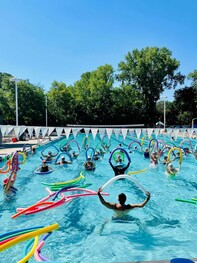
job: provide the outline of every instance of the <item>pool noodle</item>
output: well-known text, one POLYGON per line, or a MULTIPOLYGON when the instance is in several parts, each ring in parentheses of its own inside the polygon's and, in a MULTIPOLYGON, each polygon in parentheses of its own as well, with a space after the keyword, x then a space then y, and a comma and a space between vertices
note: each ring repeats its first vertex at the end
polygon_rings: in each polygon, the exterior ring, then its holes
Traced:
POLYGON ((50 191, 50 189, 48 188, 45 189, 49 192, 49 195, 42 199, 37 202, 37 203, 44 202, 54 195, 55 195, 55 193, 50 191))
POLYGON ((43 228, 43 226, 36 226, 38 227, 34 227, 22 229, 9 232, 8 232, 4 234, 0 235, 0 240, 2 240, 2 238, 3 238, 9 235, 9 236, 15 234, 21 233, 23 231, 33 230, 34 232, 34 230, 39 228, 43 228))
MULTIPOLYGON (((84 188, 88 187, 92 185, 91 183, 88 183, 84 185, 73 184, 75 185, 67 186, 68 190, 70 188, 77 187, 84 188)), ((53 191, 57 191, 62 189, 63 188, 65 187, 57 186, 59 187, 52 187, 50 188, 52 192, 53 191)))
POLYGON ((82 175, 81 175, 75 179, 69 181, 63 182, 56 182, 51 184, 42 182, 43 185, 52 186, 66 185, 64 186, 71 184, 72 183, 76 183, 80 180, 86 178, 82 175))
POLYGON ((52 199, 55 200, 60 193, 68 191, 82 191, 91 193, 95 193, 96 192, 88 189, 78 188, 68 188, 66 187, 61 189, 54 195, 56 196, 52 199))
POLYGON ((53 185, 66 184, 67 184, 71 183, 76 182, 81 179, 84 179, 85 178, 81 173, 80 176, 72 180, 71 180, 64 182, 59 182, 53 183, 53 185))
POLYGON ((175 201, 185 202, 188 203, 197 204, 197 202, 192 200, 187 200, 176 198, 175 201))
POLYGON ((0 242, 0 246, 4 244, 5 243, 6 243, 11 240, 15 239, 17 237, 21 235, 17 235, 12 237, 11 237, 0 242))
POLYGON ((1 252, 19 243, 20 242, 22 242, 26 240, 43 234, 47 232, 50 232, 59 228, 59 226, 56 222, 55 224, 48 226, 38 230, 34 231, 30 233, 24 234, 16 238, 15 239, 8 242, 7 243, 0 246, 0 252, 1 252))
POLYGON ((28 209, 29 208, 18 208, 15 210, 19 213, 23 211, 24 210, 31 211, 35 209, 37 209, 35 210, 39 209, 39 206, 42 206, 51 205, 55 203, 52 201, 48 202, 46 202, 36 203, 35 206, 28 209))
MULTIPOLYGON (((92 196, 97 195, 97 192, 93 193, 89 193, 83 194, 76 194, 68 196, 66 197, 68 198, 72 198, 73 199, 74 198, 86 196, 92 196)), ((103 195, 108 195, 110 194, 104 193, 100 193, 103 195)))
POLYGON ((146 194, 147 191, 146 191, 142 185, 133 178, 131 176, 127 175, 120 175, 116 176, 112 178, 101 187, 101 191, 102 190, 111 184, 115 181, 121 179, 127 179, 135 183, 141 190, 143 192, 146 194))
MULTIPOLYGON (((58 191, 53 199, 54 200, 56 199, 58 195, 62 192, 77 191, 83 191, 88 193, 89 194, 82 193, 84 194, 80 193, 82 194, 75 194, 68 196, 65 197, 68 198, 72 198, 85 196, 90 195, 97 195, 97 192, 94 191, 89 189, 78 188, 74 188, 64 189, 65 188, 61 189, 58 191)), ((109 195, 106 193, 100 193, 103 195, 109 195)))
POLYGON ((67 198, 63 197, 61 198, 63 199, 61 199, 56 202, 55 202, 52 204, 48 206, 41 208, 40 208, 36 210, 27 211, 25 214, 26 215, 28 215, 40 212, 46 210, 53 208, 54 208, 63 204, 72 200, 72 199, 67 198))
POLYGON ((145 169, 137 171, 131 171, 127 173, 128 175, 133 174, 137 174, 147 171, 147 168, 145 168, 145 169))
POLYGON ((37 262, 38 260, 38 262, 45 261, 49 261, 47 260, 46 260, 40 256, 39 252, 44 244, 45 242, 46 241, 41 241, 38 245, 34 252, 34 256, 37 262))
POLYGON ((44 202, 42 203, 37 203, 27 208, 26 208, 12 216, 11 218, 15 218, 27 211, 34 208, 35 207, 41 204, 43 205, 46 204, 51 204, 51 202, 44 202))
POLYGON ((54 204, 54 202, 52 201, 49 202, 37 203, 36 202, 35 206, 29 209, 23 208, 18 208, 16 209, 19 213, 23 211, 24 210, 26 211, 23 213, 27 214, 25 213, 28 212, 33 211, 41 209, 40 207, 42 206, 47 207, 54 204), (46 206, 47 205, 49 206, 46 206))
POLYGON ((34 253, 34 256, 37 261, 50 261, 50 260, 41 254, 41 248, 42 248, 44 244, 46 239, 53 233, 51 232, 50 232, 43 237, 42 238, 34 253))
POLYGON ((25 257, 19 261, 17 262, 20 263, 24 263, 28 262, 28 261, 33 255, 36 248, 38 244, 39 238, 37 235, 34 240, 34 243, 31 249, 25 257))

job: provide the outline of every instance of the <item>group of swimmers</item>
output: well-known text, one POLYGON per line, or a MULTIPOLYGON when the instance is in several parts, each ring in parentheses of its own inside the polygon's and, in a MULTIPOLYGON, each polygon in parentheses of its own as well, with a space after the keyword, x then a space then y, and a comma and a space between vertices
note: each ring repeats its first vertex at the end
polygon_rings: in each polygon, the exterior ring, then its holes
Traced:
MULTIPOLYGON (((106 202, 100 193, 102 189, 98 189, 98 195, 100 200, 102 204, 106 206, 107 208, 119 211, 126 211, 135 208, 143 207, 149 201, 150 197, 150 193, 148 192, 146 193, 147 197, 141 204, 125 204, 126 200, 126 197, 124 193, 120 194, 118 197, 119 204, 115 203, 106 202)), ((164 156, 164 160, 160 160, 160 154, 159 150, 151 153, 147 147, 144 153, 144 158, 149 158, 151 162, 157 165, 159 161, 166 165, 166 171, 170 174, 175 174, 180 169, 174 168, 171 162, 177 158, 180 158, 180 153, 178 152, 174 158, 169 162, 167 156, 164 156)), ((125 173, 128 168, 129 168, 130 164, 130 159, 127 164, 123 165, 122 155, 121 157, 120 153, 115 160, 115 164, 110 161, 110 165, 114 171, 114 175, 117 176, 125 173)), ((16 180, 17 175, 17 171, 12 171, 9 177, 4 180, 3 188, 6 193, 13 192, 11 193, 16 193, 17 189, 13 186, 16 180)), ((95 169, 95 161, 99 159, 101 154, 103 155, 108 149, 107 147, 104 151, 100 151, 95 153, 93 158, 89 155, 83 165, 85 170, 91 170, 95 169)), ((49 172, 49 167, 46 162, 51 162, 58 154, 53 154, 49 151, 45 158, 42 162, 42 164, 40 168, 40 172, 49 172)), ((79 154, 76 154, 74 150, 73 152, 68 154, 71 156, 70 160, 66 160, 65 156, 62 156, 60 160, 55 162, 56 165, 72 164, 72 158, 77 158, 79 154)), ((183 148, 186 155, 191 153, 188 148, 183 148)), ((65 150, 67 153, 71 150, 67 148, 65 150)), ((121 147, 120 143, 117 147, 121 147)), ((137 150, 136 146, 133 150, 137 150)), ((34 147, 33 153, 35 153, 35 149, 34 147)))

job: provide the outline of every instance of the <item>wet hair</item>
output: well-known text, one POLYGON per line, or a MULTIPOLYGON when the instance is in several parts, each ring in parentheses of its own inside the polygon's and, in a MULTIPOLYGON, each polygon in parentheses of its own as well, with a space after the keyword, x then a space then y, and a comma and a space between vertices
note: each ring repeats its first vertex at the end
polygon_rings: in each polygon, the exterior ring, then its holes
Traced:
POLYGON ((126 199, 127 199, 125 194, 123 193, 122 193, 118 195, 119 201, 122 206, 126 201, 126 199))

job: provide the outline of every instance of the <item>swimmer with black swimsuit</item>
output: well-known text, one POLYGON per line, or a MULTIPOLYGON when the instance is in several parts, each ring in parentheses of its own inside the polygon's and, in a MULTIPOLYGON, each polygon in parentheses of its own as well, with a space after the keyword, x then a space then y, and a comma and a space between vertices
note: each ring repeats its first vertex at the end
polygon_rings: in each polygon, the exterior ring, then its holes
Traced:
POLYGON ((126 170, 127 170, 130 165, 130 162, 128 162, 127 166, 123 167, 119 166, 114 166, 110 161, 110 164, 115 174, 115 176, 119 175, 124 174, 126 170))
POLYGON ((48 172, 49 170, 48 164, 47 166, 46 164, 46 160, 43 160, 42 165, 40 168, 40 172, 48 172))

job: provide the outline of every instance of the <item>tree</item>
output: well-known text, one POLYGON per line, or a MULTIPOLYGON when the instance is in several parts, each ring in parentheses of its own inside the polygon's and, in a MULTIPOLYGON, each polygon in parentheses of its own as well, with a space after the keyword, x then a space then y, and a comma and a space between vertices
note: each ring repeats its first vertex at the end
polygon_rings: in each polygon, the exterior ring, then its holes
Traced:
POLYGON ((191 85, 191 89, 192 87, 194 91, 194 96, 195 97, 189 98, 193 100, 196 107, 194 107, 194 112, 193 116, 196 117, 197 115, 197 70, 194 70, 193 72, 188 75, 188 78, 192 81, 191 85))
POLYGON ((71 87, 67 87, 65 83, 56 81, 54 81, 47 95, 48 99, 48 107, 49 125, 65 126, 72 118, 72 111, 71 102, 72 98, 71 91, 71 87))
POLYGON ((178 83, 182 84, 184 81, 184 76, 179 72, 177 72, 180 63, 176 59, 171 57, 172 56, 172 52, 166 48, 151 47, 147 47, 140 50, 136 49, 131 53, 129 52, 125 57, 125 61, 120 62, 117 69, 121 72, 117 76, 117 80, 121 82, 122 85, 135 85, 136 89, 142 93, 143 97, 143 102, 145 106, 146 112, 146 117, 148 122, 155 122, 156 103, 159 98, 161 93, 166 89, 170 89, 176 87, 178 83))
POLYGON ((112 111, 113 123, 116 124, 122 124, 139 123, 143 123, 145 122, 144 115, 144 107, 141 94, 131 85, 127 86, 125 86, 118 88, 113 89, 113 94, 112 92, 113 98, 112 111))
MULTIPOLYGON (((43 125, 44 123, 45 102, 44 101, 44 93, 42 89, 32 84, 27 80, 23 80, 18 83, 18 116, 20 125, 43 125)), ((0 113, 3 117, 3 124, 15 124, 16 118, 15 120, 16 113, 15 90, 15 83, 9 80, 14 76, 7 73, 0 73, 0 113)))
POLYGON ((109 123, 111 119, 111 113, 112 101, 111 94, 114 80, 113 71, 113 67, 110 65, 99 66, 95 71, 84 73, 81 77, 81 79, 74 84, 73 94, 75 101, 75 112, 77 112, 77 116, 76 119, 77 123, 91 124, 100 123, 109 123))
POLYGON ((18 83, 18 106, 19 124, 22 125, 29 125, 44 126, 45 124, 45 95, 43 89, 30 83, 28 80, 23 80, 18 83))

